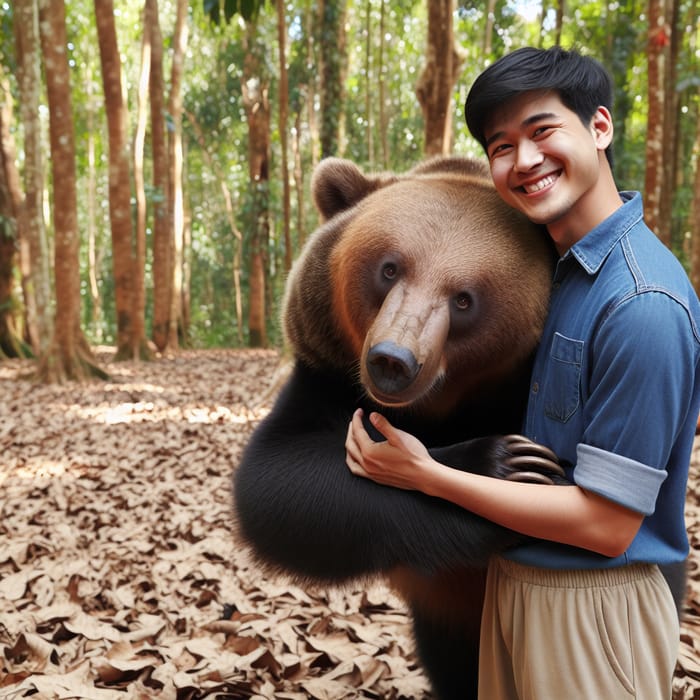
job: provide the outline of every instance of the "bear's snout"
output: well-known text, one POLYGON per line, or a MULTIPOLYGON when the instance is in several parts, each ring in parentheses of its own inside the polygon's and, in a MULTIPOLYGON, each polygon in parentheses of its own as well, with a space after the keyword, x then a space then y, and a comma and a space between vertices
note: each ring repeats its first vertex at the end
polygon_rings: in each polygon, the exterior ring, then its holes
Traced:
POLYGON ((394 395, 399 394, 409 387, 419 373, 421 367, 413 353, 410 349, 399 345, 391 341, 382 341, 370 348, 367 354, 367 369, 374 385, 385 395, 394 395))

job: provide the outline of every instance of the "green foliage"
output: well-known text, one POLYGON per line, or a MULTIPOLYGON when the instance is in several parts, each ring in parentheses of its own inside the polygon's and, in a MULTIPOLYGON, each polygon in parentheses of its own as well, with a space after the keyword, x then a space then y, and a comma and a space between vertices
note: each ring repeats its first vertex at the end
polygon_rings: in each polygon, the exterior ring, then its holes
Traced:
POLYGON ((16 235, 16 229, 17 229, 15 220, 4 215, 0 213, 0 236, 6 240, 14 239, 16 235))
MULTIPOLYGON (((264 212, 267 233, 264 242, 268 273, 269 337, 279 343, 278 307, 285 281, 280 136, 277 118, 279 103, 277 17, 266 0, 202 0, 189 6, 190 29, 183 84, 186 212, 191 239, 188 260, 191 272, 190 342, 196 346, 233 345, 247 341, 248 265, 251 241, 264 212), (248 128, 242 97, 243 69, 252 36, 262 51, 272 113, 270 179, 263 192, 250 187, 248 169, 248 128), (235 305, 235 274, 240 273, 244 327, 239 329, 235 305), (230 193, 232 212, 227 213, 224 192, 230 193), (243 236, 242 250, 229 218, 243 236), (236 253, 240 253, 240 270, 235 270, 236 253)), ((297 165, 302 191, 300 204, 293 189, 291 214, 293 255, 318 221, 308 192, 312 170, 321 153, 322 133, 335 134, 340 124, 340 141, 324 144, 323 153, 347 156, 367 170, 408 170, 423 156, 423 122, 414 87, 426 61, 427 0, 338 0, 324 3, 326 16, 320 20, 315 0, 286 0, 285 8, 289 103, 289 166, 297 165), (320 109, 321 66, 331 73, 345 69, 345 83, 330 85, 336 91, 323 115, 320 109), (345 65, 339 51, 327 51, 322 62, 321 48, 338 48, 338 26, 346 28, 345 65), (383 84, 384 104, 380 105, 380 79, 383 84)), ((107 134, 92 0, 66 0, 76 138, 84 327, 90 338, 110 342, 115 337, 114 307, 108 208, 107 134), (87 230, 95 231, 101 314, 94 314, 88 283, 87 230)), ((644 182, 646 125, 646 0, 591 1, 568 0, 560 40, 601 60, 610 70, 615 82, 616 176, 622 188, 642 189, 644 182)), ((507 52, 524 45, 551 46, 556 37, 554 4, 527 3, 522 0, 496 0, 490 26, 486 0, 467 3, 460 0, 455 15, 455 36, 464 60, 454 96, 454 151, 461 154, 482 155, 464 126, 463 106, 469 86, 486 65, 507 52)), ((679 153, 676 196, 673 207, 674 247, 681 257, 687 252, 687 227, 696 162, 692 157, 699 108, 700 78, 696 0, 680 0, 677 77, 679 153)), ((143 0, 128 0, 114 4, 128 103, 133 113, 140 62, 143 0)), ((12 2, 0 0, 0 60, 15 92, 12 2)), ((175 12, 173 0, 158 0, 165 48, 165 79, 169 81, 170 45, 175 12)), ((149 228, 146 279, 150 296, 152 258, 149 228)), ((148 190, 149 215, 165 193, 148 190)), ((22 164, 22 125, 12 124, 22 164)), ((150 149, 146 145, 146 182, 151 180, 150 149)))
POLYGON ((193 270, 197 271, 192 280, 191 331, 190 342, 196 346, 229 346, 236 345, 237 328, 233 295, 221 292, 231 288, 231 261, 233 257, 234 236, 224 218, 219 217, 210 221, 211 228, 207 230, 200 229, 193 238, 192 255, 193 270))
POLYGON ((423 122, 415 91, 415 86, 423 66, 425 49, 426 7, 420 2, 387 3, 384 9, 384 41, 380 35, 381 3, 375 1, 351 7, 348 26, 352 28, 348 38, 349 45, 345 103, 343 113, 346 143, 341 154, 366 168, 405 170, 419 160, 423 151, 423 122), (384 83, 384 110, 389 156, 387 164, 382 163, 380 111, 378 87, 380 76, 384 83), (374 158, 370 158, 370 140, 374 158))
POLYGON ((235 15, 240 14, 244 21, 255 22, 261 10, 265 4, 265 0, 203 0, 203 7, 204 11, 215 24, 220 24, 222 17, 222 11, 225 22, 230 22, 235 15))
POLYGON ((14 49, 13 20, 14 15, 12 3, 7 0, 0 0, 0 64, 6 67, 8 73, 13 74, 16 69, 16 65, 14 49))

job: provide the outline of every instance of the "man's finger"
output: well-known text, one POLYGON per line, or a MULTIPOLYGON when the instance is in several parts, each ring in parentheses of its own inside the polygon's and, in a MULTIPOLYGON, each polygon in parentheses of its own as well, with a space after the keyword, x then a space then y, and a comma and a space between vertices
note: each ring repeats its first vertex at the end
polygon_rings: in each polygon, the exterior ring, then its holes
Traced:
POLYGON ((373 411, 370 415, 370 421, 375 428, 385 437, 390 444, 397 444, 398 434, 396 430, 386 417, 381 414, 373 411))
POLYGON ((371 413, 370 420, 375 428, 385 437, 388 444, 404 450, 408 449, 406 438, 407 434, 403 431, 393 426, 386 417, 378 413, 371 413))
POLYGON ((362 409, 357 409, 353 415, 350 425, 350 431, 355 442, 360 451, 364 451, 370 446, 374 444, 374 442, 366 430, 363 423, 363 413, 362 409))

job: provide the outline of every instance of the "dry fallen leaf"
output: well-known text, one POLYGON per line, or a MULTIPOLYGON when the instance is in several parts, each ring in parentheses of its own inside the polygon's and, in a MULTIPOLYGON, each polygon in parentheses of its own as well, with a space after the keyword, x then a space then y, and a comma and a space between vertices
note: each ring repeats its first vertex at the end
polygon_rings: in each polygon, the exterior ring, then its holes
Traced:
MULTIPOLYGON (((268 700, 348 699, 427 700, 431 694, 414 656, 409 621, 402 603, 383 585, 360 585, 342 590, 301 589, 285 580, 263 577, 235 541, 231 525, 230 474, 252 429, 265 414, 287 367, 273 351, 196 351, 148 363, 107 363, 113 380, 80 385, 40 386, 21 379, 31 364, 20 360, 0 363, 0 593, 0 698, 55 698, 193 700, 208 698, 268 700)), ((700 698, 700 449, 698 444, 689 488, 687 518, 693 553, 674 700, 700 698)))

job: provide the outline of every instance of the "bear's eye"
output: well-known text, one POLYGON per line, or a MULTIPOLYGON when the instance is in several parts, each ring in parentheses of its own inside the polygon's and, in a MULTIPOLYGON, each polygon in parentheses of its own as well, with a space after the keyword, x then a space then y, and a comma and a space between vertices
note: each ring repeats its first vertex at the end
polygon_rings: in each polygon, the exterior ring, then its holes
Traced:
POLYGON ((382 270, 382 274, 385 279, 389 280, 393 280, 396 276, 398 271, 395 263, 388 262, 383 265, 382 270))
POLYGON ((469 309, 472 304, 472 299, 470 294, 466 292, 461 292, 455 296, 454 301, 456 308, 463 311, 469 309))

